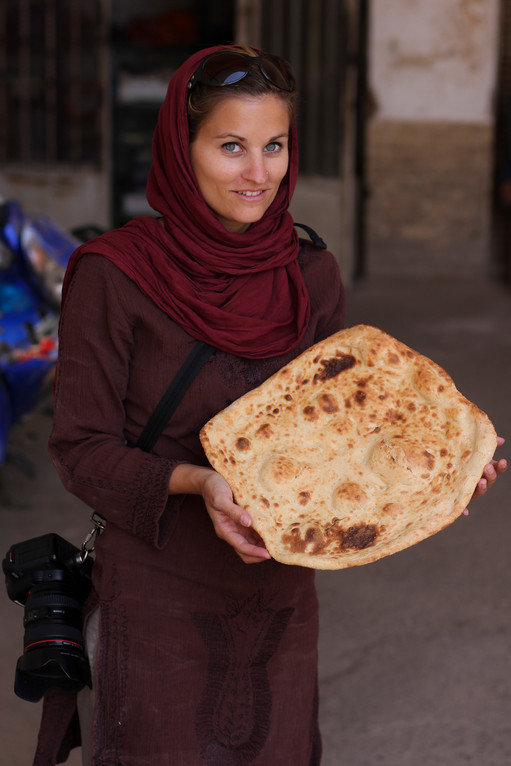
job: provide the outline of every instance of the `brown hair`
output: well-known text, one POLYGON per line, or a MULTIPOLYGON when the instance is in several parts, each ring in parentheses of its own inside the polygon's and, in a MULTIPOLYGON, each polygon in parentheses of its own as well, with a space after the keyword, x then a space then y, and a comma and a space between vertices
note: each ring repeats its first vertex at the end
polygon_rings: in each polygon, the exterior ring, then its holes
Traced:
MULTIPOLYGON (((252 66, 248 74, 238 82, 223 88, 211 86, 199 82, 190 92, 188 99, 188 122, 190 144, 194 141, 202 124, 221 100, 234 96, 250 96, 254 97, 271 94, 279 96, 287 104, 290 119, 294 119, 296 108, 296 90, 292 81, 293 90, 289 92, 280 89, 265 78, 257 66, 252 66)), ((228 48, 252 57, 259 56, 261 52, 247 45, 235 45, 228 48)))

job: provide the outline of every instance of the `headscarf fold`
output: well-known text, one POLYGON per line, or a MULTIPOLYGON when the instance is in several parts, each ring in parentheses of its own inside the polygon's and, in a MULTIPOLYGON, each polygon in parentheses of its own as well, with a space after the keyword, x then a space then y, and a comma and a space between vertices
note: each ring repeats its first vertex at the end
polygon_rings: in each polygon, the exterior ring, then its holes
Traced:
POLYGON ((298 160, 295 121, 291 124, 289 142, 289 167, 275 198, 263 217, 242 233, 228 232, 203 199, 191 166, 187 116, 188 81, 204 57, 228 46, 215 46, 194 54, 176 71, 169 84, 166 97, 161 108, 153 139, 153 158, 146 189, 149 205, 163 217, 142 216, 135 218, 122 227, 89 241, 74 252, 69 263, 63 287, 63 302, 78 259, 87 253, 102 254, 125 273, 160 308, 194 338, 205 341, 222 350, 247 358, 263 358, 286 353, 298 345, 307 327, 310 311, 309 299, 297 259, 299 242, 288 207, 297 180, 298 160))

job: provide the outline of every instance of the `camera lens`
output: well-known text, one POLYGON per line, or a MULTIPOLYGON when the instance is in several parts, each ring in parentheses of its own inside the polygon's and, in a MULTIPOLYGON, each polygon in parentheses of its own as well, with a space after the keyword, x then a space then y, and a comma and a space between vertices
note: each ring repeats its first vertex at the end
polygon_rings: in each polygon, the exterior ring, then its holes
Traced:
POLYGON ((55 533, 50 533, 12 545, 2 562, 9 598, 24 607, 24 650, 16 666, 14 692, 23 699, 35 702, 39 701, 49 689, 56 688, 70 692, 79 691, 85 685, 92 687, 89 663, 84 651, 84 642, 82 634, 82 607, 91 589, 92 583, 92 559, 66 540, 55 533))
POLYGON ((82 602, 76 598, 76 581, 64 570, 55 570, 42 573, 43 582, 36 582, 31 589, 26 601, 24 621, 24 652, 18 661, 15 680, 15 693, 21 698, 32 701, 37 701, 51 688, 57 687, 70 692, 78 691, 86 684, 91 686, 91 681, 89 665, 84 653, 84 642, 81 628, 82 614, 82 602))

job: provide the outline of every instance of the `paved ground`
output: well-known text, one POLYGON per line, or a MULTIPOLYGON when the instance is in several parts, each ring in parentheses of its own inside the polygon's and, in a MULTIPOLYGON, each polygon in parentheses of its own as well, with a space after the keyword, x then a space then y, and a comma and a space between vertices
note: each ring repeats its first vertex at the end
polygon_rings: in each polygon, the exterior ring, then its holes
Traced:
MULTIPOLYGON (((408 550, 368 566, 317 575, 322 611, 322 629, 320 650, 321 715, 325 749, 324 766, 511 766, 511 574, 509 550, 511 545, 511 470, 484 498, 473 503, 470 514, 436 536, 408 550)), ((434 359, 450 372, 461 391, 488 412, 501 434, 511 439, 511 406, 509 396, 511 361, 511 291, 491 282, 393 282, 370 281, 350 291, 348 321, 376 324, 434 359)), ((44 452, 49 420, 37 415, 17 430, 15 446, 37 464, 37 478, 28 480, 13 466, 7 466, 0 481, 1 554, 14 542, 53 530, 78 543, 89 526, 86 509, 63 492, 44 452)), ((0 763, 9 766, 30 766, 40 706, 19 700, 12 692, 13 670, 22 645, 22 610, 0 593, 0 679, 0 763)), ((77 753, 68 763, 74 766, 80 762, 77 753)), ((504 446, 502 456, 511 454, 504 446)))

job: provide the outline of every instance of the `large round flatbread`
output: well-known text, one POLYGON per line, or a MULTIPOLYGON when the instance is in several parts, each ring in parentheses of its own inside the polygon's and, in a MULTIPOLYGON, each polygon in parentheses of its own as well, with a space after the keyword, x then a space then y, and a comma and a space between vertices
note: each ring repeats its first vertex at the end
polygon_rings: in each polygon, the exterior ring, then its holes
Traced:
POLYGON ((449 375, 435 363, 377 328, 359 325, 339 332, 310 348, 259 386, 213 417, 201 430, 201 440, 210 463, 229 482, 237 503, 247 509, 271 556, 279 562, 323 569, 335 569, 365 564, 408 547, 446 527, 462 513, 470 499, 485 466, 491 459, 497 446, 496 433, 488 417, 458 391, 449 375))

